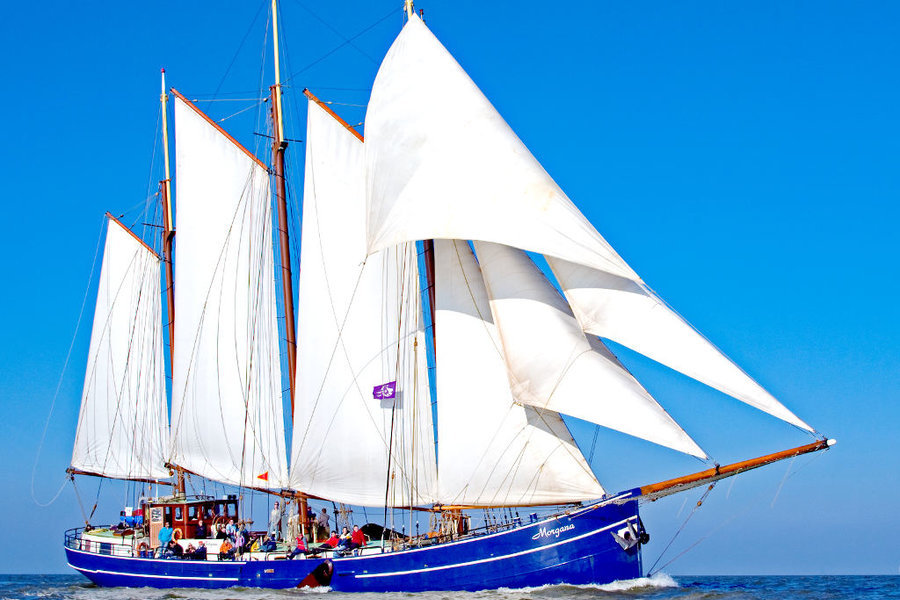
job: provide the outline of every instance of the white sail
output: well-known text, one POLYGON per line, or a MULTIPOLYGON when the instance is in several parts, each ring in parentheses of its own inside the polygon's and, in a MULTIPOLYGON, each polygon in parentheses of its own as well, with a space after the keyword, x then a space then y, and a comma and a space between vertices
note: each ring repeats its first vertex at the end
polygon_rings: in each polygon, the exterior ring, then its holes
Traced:
POLYGON ((490 299, 491 310, 503 344, 512 393, 520 402, 581 418, 701 458, 706 458, 705 454, 619 362, 597 338, 585 336, 567 303, 523 251, 506 246, 475 241, 475 249, 490 299))
POLYGON ((290 487, 315 495, 354 505, 375 506, 421 505, 435 501, 435 459, 431 409, 414 244, 405 244, 366 257, 365 230, 364 145, 313 101, 308 110, 307 150, 301 244, 302 262, 299 283, 298 360, 290 487), (373 388, 396 380, 396 399, 374 399, 373 388))
POLYGON ((272 244, 272 222, 268 170, 185 101, 175 102, 177 167, 177 244, 175 260, 175 339, 172 399, 172 460, 181 467, 213 480, 238 485, 274 488, 286 487, 287 479, 272 244))
POLYGON ((450 505, 512 506, 534 504, 564 503, 599 498, 604 492, 557 412, 517 403, 510 392, 502 346, 495 326, 482 276, 469 245, 463 241, 436 240, 434 245, 435 259, 436 346, 440 357, 436 373, 438 406, 439 482, 441 503, 450 505))
POLYGON ((159 258, 116 220, 110 218, 108 225, 77 432, 71 464, 74 469, 115 478, 136 478, 161 479, 170 476, 165 464, 167 450, 166 441, 168 432, 162 332, 159 258))
POLYGON ((368 169, 368 251, 373 252, 401 242, 433 238, 489 241, 559 257, 637 280, 636 276, 555 183, 449 53, 417 17, 412 16, 392 46, 377 73, 366 115, 366 157, 368 169))
POLYGON ((615 341, 710 386, 798 427, 811 431, 811 427, 798 418, 737 366, 643 285, 618 276, 548 256, 547 260, 582 328, 588 333, 615 341))

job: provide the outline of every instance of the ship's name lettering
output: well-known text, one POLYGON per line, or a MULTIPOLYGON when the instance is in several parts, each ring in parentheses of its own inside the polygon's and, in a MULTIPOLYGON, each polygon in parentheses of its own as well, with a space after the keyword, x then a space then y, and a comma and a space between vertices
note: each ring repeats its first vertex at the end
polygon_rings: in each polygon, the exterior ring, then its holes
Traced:
POLYGON ((563 532, 575 529, 574 523, 568 525, 552 529, 548 529, 545 527, 541 527, 539 531, 534 535, 532 537, 533 540, 552 537, 558 538, 563 532))

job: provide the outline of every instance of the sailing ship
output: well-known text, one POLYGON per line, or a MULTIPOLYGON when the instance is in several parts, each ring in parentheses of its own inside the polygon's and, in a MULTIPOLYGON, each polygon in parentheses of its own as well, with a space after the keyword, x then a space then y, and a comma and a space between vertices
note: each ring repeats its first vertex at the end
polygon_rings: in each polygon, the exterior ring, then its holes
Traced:
MULTIPOLYGON (((171 194, 167 142, 165 179, 160 184, 164 220, 163 257, 109 214, 82 404, 70 473, 143 482, 148 490, 114 528, 83 526, 65 532, 68 564, 100 586, 208 587, 328 587, 341 591, 472 590, 552 584, 598 584, 642 576, 641 548, 650 539, 639 516, 640 503, 717 481, 776 461, 828 448, 832 443, 782 405, 664 303, 611 247, 562 191, 407 2, 407 21, 385 57, 374 82, 362 135, 309 92, 296 331, 285 191, 284 152, 276 33, 276 84, 272 86, 273 144, 271 169, 174 88, 176 195, 171 194), (618 360, 600 338, 612 340, 807 432, 815 439, 803 446, 616 493, 603 489, 562 418, 566 414, 708 461, 706 454, 618 360), (294 535, 315 539, 306 516, 309 498, 382 510, 392 518, 369 532, 369 543, 349 554, 339 548, 314 551, 287 561, 291 544, 251 548, 230 557, 211 539, 205 561, 163 558, 158 534, 169 523, 180 546, 198 542, 202 518, 212 525, 241 520, 242 494, 188 496, 184 479, 199 478, 284 499, 294 535), (283 413, 277 280, 281 280, 293 427, 288 462, 283 413), (171 418, 167 409, 161 267, 165 268, 171 383, 171 418), (526 508, 535 512, 476 525, 470 511, 526 508), (282 276, 275 274, 273 205, 277 207, 282 276), (413 531, 413 513, 430 515, 429 532, 413 531)), ((163 128, 168 97, 163 74, 163 128)))

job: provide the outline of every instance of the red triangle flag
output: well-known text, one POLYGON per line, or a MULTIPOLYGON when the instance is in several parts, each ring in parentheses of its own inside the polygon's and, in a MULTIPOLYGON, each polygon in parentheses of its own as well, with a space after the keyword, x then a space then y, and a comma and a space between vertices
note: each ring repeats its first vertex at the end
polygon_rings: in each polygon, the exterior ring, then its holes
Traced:
POLYGON ((257 478, 266 481, 268 481, 269 477, 269 471, 257 476, 257 478))

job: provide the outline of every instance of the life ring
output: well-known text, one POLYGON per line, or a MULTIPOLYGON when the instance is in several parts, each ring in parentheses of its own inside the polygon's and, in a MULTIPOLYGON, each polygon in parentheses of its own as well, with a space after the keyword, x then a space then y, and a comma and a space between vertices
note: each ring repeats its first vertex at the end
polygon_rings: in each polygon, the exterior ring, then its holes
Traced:
POLYGON ((182 538, 183 537, 183 533, 181 529, 182 528, 175 528, 172 535, 172 539, 176 541, 182 538))

